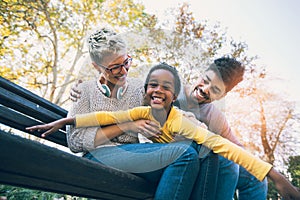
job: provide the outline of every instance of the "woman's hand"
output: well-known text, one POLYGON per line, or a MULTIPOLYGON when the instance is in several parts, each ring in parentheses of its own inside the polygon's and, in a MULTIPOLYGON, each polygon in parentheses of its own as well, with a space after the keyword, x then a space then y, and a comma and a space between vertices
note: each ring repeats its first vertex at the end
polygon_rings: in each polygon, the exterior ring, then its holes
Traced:
POLYGON ((43 131, 47 131, 43 133, 42 132, 41 137, 45 137, 57 131, 63 127, 68 124, 74 124, 74 118, 63 118, 47 124, 39 125, 28 127, 25 129, 31 132, 36 131, 40 132, 43 131))
POLYGON ((161 133, 158 124, 152 121, 148 120, 143 120, 143 119, 141 120, 137 120, 132 122, 128 122, 128 131, 130 131, 142 134, 144 136, 147 138, 154 137, 159 138, 159 136, 161 133))

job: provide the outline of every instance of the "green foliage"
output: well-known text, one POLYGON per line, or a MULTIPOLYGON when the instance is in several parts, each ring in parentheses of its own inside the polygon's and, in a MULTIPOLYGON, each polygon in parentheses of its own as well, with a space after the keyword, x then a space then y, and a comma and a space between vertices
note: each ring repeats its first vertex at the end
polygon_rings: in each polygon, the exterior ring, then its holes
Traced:
POLYGON ((9 200, 18 200, 22 199, 31 200, 45 200, 62 199, 67 200, 65 199, 80 200, 86 200, 86 198, 72 197, 67 195, 51 193, 52 192, 46 192, 35 190, 28 189, 24 188, 16 187, 5 185, 0 185, 0 197, 5 197, 9 200))
MULTIPOLYGON (((175 21, 166 31, 158 23, 156 16, 147 13, 143 4, 137 3, 132 0, 82 1, 66 0, 59 1, 51 0, 42 0, 34 1, 22 0, 18 1, 7 0, 1 1, 0 12, 0 28, 2 37, 0 37, 0 68, 11 68, 10 74, 2 73, 0 74, 9 79, 17 80, 21 86, 34 90, 38 94, 60 105, 68 98, 63 96, 68 85, 76 79, 78 71, 86 67, 82 64, 87 56, 87 51, 84 47, 85 37, 92 31, 105 24, 121 32, 134 32, 142 42, 139 47, 132 48, 132 53, 137 61, 136 65, 165 61, 178 67, 182 73, 184 78, 188 82, 194 79, 191 75, 204 68, 217 55, 226 39, 225 32, 221 30, 219 25, 210 27, 203 23, 196 21, 189 9, 188 4, 183 4, 173 16, 175 21), (144 32, 147 37, 140 38, 144 32)), ((246 47, 237 46, 239 52, 246 47)))
MULTIPOLYGON (((272 153, 277 148, 281 152, 291 152, 280 149, 285 147, 279 136, 285 131, 293 130, 290 123, 284 124, 280 127, 276 126, 282 124, 276 120, 285 121, 281 117, 288 119, 283 113, 282 108, 294 109, 288 102, 283 107, 281 101, 268 94, 262 93, 258 89, 265 85, 266 69, 255 64, 256 57, 249 55, 247 51, 248 47, 246 43, 229 39, 225 30, 218 24, 210 24, 205 21, 196 20, 190 10, 189 5, 184 3, 170 13, 174 21, 168 24, 160 24, 156 16, 147 13, 142 3, 137 3, 133 0, 38 0, 34 1, 28 0, 0 0, 0 75, 21 85, 57 104, 62 105, 68 98, 67 87, 82 73, 88 73, 93 70, 87 63, 87 50, 84 44, 87 35, 101 26, 106 25, 125 35, 129 43, 130 53, 134 58, 134 63, 130 73, 135 76, 142 76, 149 64, 164 61, 177 67, 184 81, 190 83, 198 77, 199 72, 203 71, 212 60, 223 55, 230 55, 243 62, 248 71, 243 86, 235 90, 245 97, 251 95, 255 98, 263 97, 264 106, 271 104, 266 110, 269 115, 264 116, 268 122, 268 142, 273 144, 272 153), (274 109, 279 113, 270 112, 274 109), (276 140, 271 139, 276 135, 276 140)), ((248 100, 249 106, 247 106, 247 99, 237 99, 244 102, 239 108, 240 102, 236 103, 228 114, 230 124, 234 124, 235 131, 242 133, 242 140, 247 139, 245 143, 258 152, 265 152, 260 140, 260 117, 255 115, 260 107, 258 101, 248 100), (244 120, 246 115, 248 120, 244 120), (249 132, 249 137, 245 136, 249 132)), ((290 157, 289 172, 293 178, 293 184, 299 187, 299 157, 290 157)), ((277 194, 269 185, 271 198, 275 198, 277 194)), ((231 99, 227 106, 235 100, 231 99)), ((269 91, 268 88, 263 88, 264 91, 269 91)))
POLYGON ((279 199, 279 195, 276 188, 275 187, 274 183, 271 181, 269 181, 268 184, 268 190, 267 199, 270 200, 277 200, 279 199))
POLYGON ((143 5, 133 3, 133 1, 106 1, 100 1, 87 0, 83 1, 65 0, 60 1, 50 0, 40 0, 34 1, 22 0, 18 1, 10 0, 1 1, 0 12, 0 68, 11 68, 11 74, 0 73, 3 77, 9 78, 14 77, 24 87, 34 90, 38 94, 60 105, 65 101, 62 97, 67 87, 76 77, 77 67, 81 65, 87 51, 84 47, 85 39, 89 32, 94 30, 104 23, 108 23, 113 26, 123 26, 130 29, 138 29, 145 26, 150 27, 154 26, 156 22, 156 18, 145 13, 143 5))
POLYGON ((290 156, 289 158, 288 167, 288 171, 291 175, 292 180, 292 184, 297 187, 300 188, 300 156, 290 156))

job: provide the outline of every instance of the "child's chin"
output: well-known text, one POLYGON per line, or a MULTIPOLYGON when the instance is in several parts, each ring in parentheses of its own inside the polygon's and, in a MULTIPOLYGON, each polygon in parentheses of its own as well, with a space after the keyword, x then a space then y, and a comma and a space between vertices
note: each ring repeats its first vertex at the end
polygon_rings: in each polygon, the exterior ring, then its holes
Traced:
POLYGON ((163 105, 159 104, 153 104, 152 102, 151 107, 153 109, 164 109, 163 105))

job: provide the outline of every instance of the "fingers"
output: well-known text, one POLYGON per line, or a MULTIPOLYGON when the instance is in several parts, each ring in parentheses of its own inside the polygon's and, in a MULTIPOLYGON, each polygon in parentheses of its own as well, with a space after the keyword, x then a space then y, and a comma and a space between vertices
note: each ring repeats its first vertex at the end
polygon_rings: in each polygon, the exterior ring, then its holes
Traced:
POLYGON ((51 129, 47 131, 42 134, 41 133, 41 137, 43 137, 43 138, 51 134, 53 131, 52 129, 51 129))
POLYGON ((80 91, 76 90, 78 91, 76 91, 72 89, 71 88, 70 95, 70 100, 74 102, 76 102, 80 97, 80 91))
POLYGON ((153 128, 157 130, 159 130, 159 126, 160 127, 158 123, 157 125, 157 123, 153 121, 147 120, 146 123, 148 125, 152 127, 150 128, 153 128))
POLYGON ((44 125, 35 125, 37 126, 25 127, 27 128, 24 128, 30 132, 36 131, 39 132, 46 130, 47 130, 47 131, 41 134, 41 137, 45 137, 53 132, 53 129, 50 129, 48 130, 48 127, 44 125))
POLYGON ((35 125, 37 126, 27 127, 25 129, 31 132, 36 131, 40 132, 40 131, 44 130, 43 125, 35 125))
POLYGON ((76 102, 80 97, 81 92, 78 88, 79 84, 83 82, 83 81, 79 79, 75 84, 75 85, 72 86, 70 92, 70 99, 74 102, 76 102))
POLYGON ((161 134, 159 127, 159 125, 154 122, 153 122, 149 120, 147 120, 143 128, 140 128, 141 132, 140 130, 141 134, 142 134, 146 137, 152 137, 159 138, 161 134))
POLYGON ((80 79, 78 79, 76 84, 76 88, 80 83, 84 82, 80 79))

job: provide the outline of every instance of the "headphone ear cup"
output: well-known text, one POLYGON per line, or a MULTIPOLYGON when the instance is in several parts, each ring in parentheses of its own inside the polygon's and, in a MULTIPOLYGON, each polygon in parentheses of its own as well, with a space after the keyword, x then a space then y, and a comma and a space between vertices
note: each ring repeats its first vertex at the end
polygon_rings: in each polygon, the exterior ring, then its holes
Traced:
POLYGON ((122 98, 123 94, 123 87, 120 87, 117 92, 117 99, 121 100, 120 99, 122 98))
POLYGON ((109 88, 106 84, 102 84, 101 87, 103 88, 103 92, 105 96, 110 97, 111 96, 111 92, 109 88))

